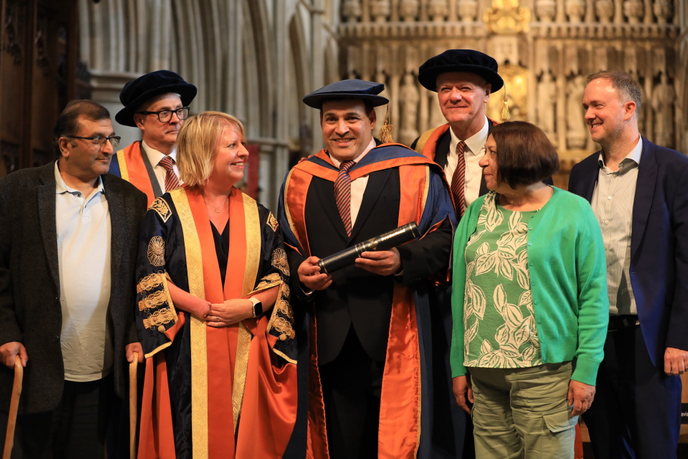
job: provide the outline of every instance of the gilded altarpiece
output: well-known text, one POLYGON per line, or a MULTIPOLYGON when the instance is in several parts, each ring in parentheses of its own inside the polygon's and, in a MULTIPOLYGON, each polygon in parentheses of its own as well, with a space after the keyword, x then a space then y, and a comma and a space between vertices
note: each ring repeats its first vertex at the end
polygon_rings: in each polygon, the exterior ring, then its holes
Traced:
POLYGON ((640 118, 641 133, 656 143, 685 151, 686 49, 685 19, 688 15, 688 5, 675 0, 342 0, 340 32, 343 69, 342 77, 371 79, 385 83, 396 140, 408 144, 425 130, 444 123, 435 94, 425 89, 417 83, 417 68, 428 58, 450 48, 470 48, 486 52, 498 61, 506 89, 493 94, 488 105, 488 115, 500 122, 505 97, 509 106, 511 119, 525 120, 537 124, 545 131, 560 153, 562 167, 554 183, 565 188, 569 171, 573 164, 597 149, 589 137, 582 110, 582 96, 587 75, 600 70, 621 69, 634 74, 643 89, 643 101, 640 118))

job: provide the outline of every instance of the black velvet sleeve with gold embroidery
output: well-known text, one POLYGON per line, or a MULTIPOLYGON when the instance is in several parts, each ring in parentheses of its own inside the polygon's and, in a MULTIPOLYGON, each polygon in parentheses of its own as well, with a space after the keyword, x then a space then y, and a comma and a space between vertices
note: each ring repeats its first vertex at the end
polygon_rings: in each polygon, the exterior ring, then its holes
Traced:
POLYGON ((269 316, 268 330, 269 334, 276 337, 277 341, 274 347, 276 353, 291 362, 295 362, 297 352, 294 328, 294 318, 290 302, 289 281, 289 265, 277 219, 263 206, 259 205, 259 216, 261 224, 262 247, 259 274, 254 290, 264 290, 279 285, 279 292, 273 309, 265 313, 269 316))
MULTIPOLYGON (((175 309, 167 287, 168 279, 185 291, 189 290, 182 228, 172 201, 165 195, 153 203, 147 213, 139 237, 139 247, 137 259, 137 296, 136 319, 139 336, 146 355, 163 349, 171 344, 165 332, 177 322, 179 314, 189 314, 175 309)), ((255 291, 265 290, 279 285, 279 291, 274 308, 264 313, 269 317, 268 333, 277 338, 274 350, 287 361, 295 361, 296 345, 293 314, 289 298, 289 267, 281 233, 277 220, 267 208, 258 205, 262 244, 258 274, 254 287, 255 291)), ((186 340, 186 334, 182 333, 182 340, 186 340)), ((228 276, 232 276, 231 267, 228 276)))
POLYGON ((154 201, 147 213, 139 235, 136 276, 137 276, 136 321, 139 337, 146 355, 168 346, 171 342, 164 333, 177 322, 178 317, 167 286, 168 278, 181 288, 188 291, 188 286, 182 230, 172 202, 161 197, 154 201))

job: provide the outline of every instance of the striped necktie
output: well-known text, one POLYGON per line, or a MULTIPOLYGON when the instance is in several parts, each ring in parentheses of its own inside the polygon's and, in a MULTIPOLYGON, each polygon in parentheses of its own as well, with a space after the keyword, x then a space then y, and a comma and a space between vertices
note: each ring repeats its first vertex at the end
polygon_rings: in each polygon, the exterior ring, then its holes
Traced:
POLYGON ((168 192, 180 187, 180 183, 179 179, 173 169, 174 161, 171 157, 166 155, 160 160, 158 164, 163 167, 166 171, 165 186, 165 191, 168 192))
POLYGON ((466 169, 465 156, 466 144, 464 141, 460 141, 457 146, 457 150, 456 150, 458 157, 457 165, 452 177, 451 190, 457 218, 463 216, 466 207, 465 194, 465 175, 466 169))
POLYGON ((352 229, 351 212, 351 179, 348 172, 356 163, 352 160, 341 162, 339 173, 334 185, 334 191, 335 201, 341 218, 348 236, 351 236, 352 229))

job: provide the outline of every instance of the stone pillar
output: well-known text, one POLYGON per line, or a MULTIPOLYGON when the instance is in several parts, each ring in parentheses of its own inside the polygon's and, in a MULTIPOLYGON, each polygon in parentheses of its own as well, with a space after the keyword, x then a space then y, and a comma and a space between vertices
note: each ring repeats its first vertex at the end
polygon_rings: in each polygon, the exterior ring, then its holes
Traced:
POLYGON ((102 72, 94 68, 91 72, 91 84, 92 88, 91 99, 106 107, 110 112, 115 133, 123 138, 118 149, 125 147, 133 142, 141 139, 140 129, 127 126, 122 126, 115 121, 115 116, 123 107, 119 99, 119 94, 126 83, 142 75, 141 74, 129 73, 102 72))

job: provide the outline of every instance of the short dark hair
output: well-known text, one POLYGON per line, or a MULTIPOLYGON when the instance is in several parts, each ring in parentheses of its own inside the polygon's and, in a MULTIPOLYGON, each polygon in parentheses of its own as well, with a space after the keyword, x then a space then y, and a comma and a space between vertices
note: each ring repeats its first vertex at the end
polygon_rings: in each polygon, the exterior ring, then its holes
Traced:
POLYGON ((80 130, 79 117, 83 116, 85 118, 92 121, 98 121, 111 118, 108 110, 103 106, 91 100, 85 99, 77 99, 69 102, 56 121, 53 133, 54 139, 54 147, 57 157, 61 156, 58 141, 60 137, 74 135, 80 130))
POLYGON ((626 101, 632 100, 636 105, 636 114, 640 113, 642 95, 640 85, 629 73, 622 71, 601 71, 588 76, 586 80, 586 84, 598 79, 606 79, 610 81, 612 85, 612 87, 618 91, 626 101))
POLYGON ((491 128, 490 134, 494 139, 497 146, 497 161, 499 180, 508 184, 511 188, 515 188, 519 185, 531 185, 551 176, 559 170, 559 158, 555 148, 542 130, 531 123, 520 121, 513 121, 499 124, 491 128))

